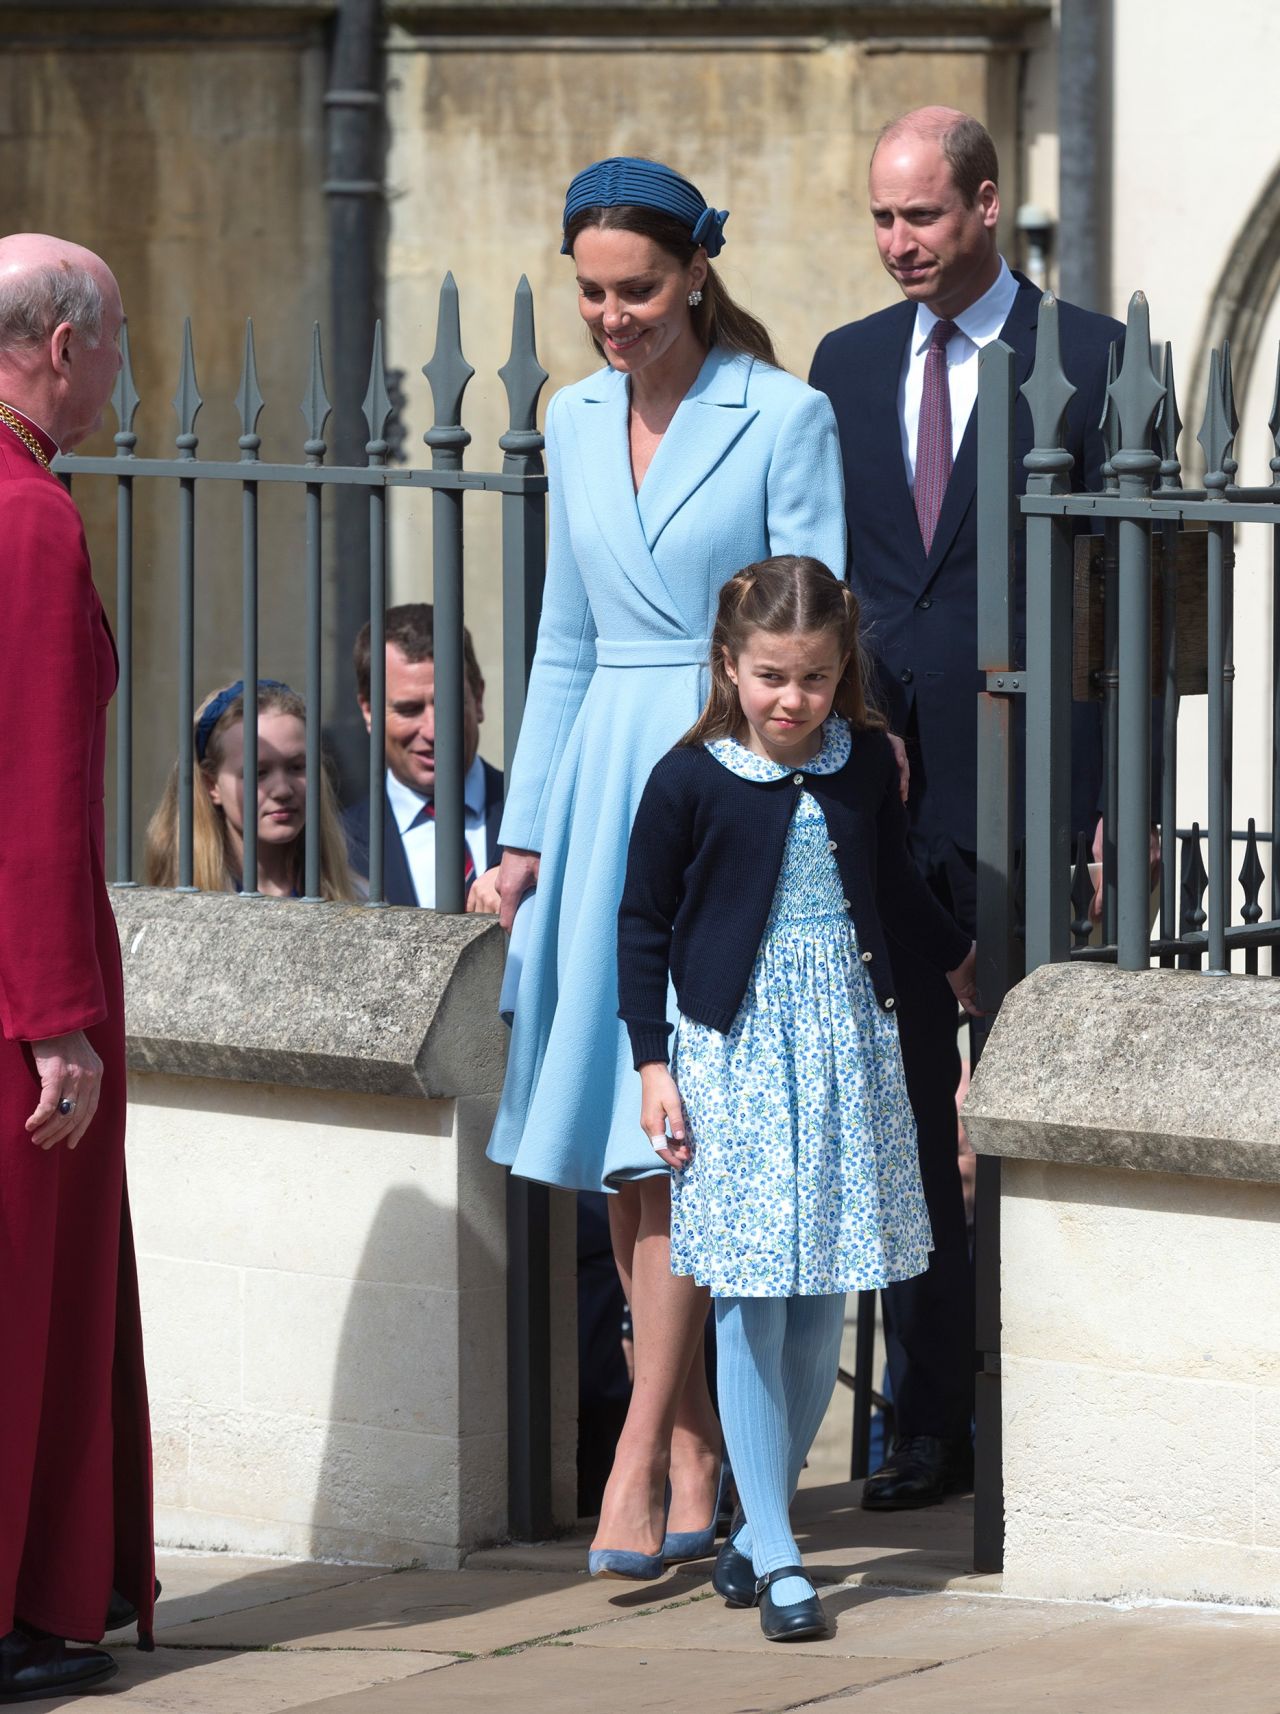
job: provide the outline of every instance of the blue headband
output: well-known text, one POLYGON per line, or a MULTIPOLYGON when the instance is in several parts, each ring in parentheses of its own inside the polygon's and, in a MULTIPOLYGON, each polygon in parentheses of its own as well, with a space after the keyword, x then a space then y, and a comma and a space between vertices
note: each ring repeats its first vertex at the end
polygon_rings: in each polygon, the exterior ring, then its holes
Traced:
MULTIPOLYGON (((567 191, 563 220, 566 230, 573 217, 587 208, 629 206, 648 208, 668 213, 690 228, 692 242, 703 247, 710 259, 718 255, 724 244, 723 227, 730 211, 710 208, 698 189, 668 167, 641 157, 614 157, 594 163, 576 175, 567 191)), ((561 254, 571 253, 567 238, 562 244, 561 254)))
MULTIPOLYGON (((234 701, 244 693, 244 680, 237 680, 214 696, 200 715, 195 732, 195 747, 197 759, 202 763, 205 758, 208 742, 217 723, 234 701)), ((258 690, 278 690, 288 692, 290 687, 282 681, 258 679, 258 690)))

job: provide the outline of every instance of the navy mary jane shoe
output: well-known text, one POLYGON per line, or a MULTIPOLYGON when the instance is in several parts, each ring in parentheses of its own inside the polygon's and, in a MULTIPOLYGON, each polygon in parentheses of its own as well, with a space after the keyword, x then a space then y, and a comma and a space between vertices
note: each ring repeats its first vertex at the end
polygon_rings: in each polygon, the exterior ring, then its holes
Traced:
POLYGON ((739 1551, 733 1544, 734 1535, 744 1527, 745 1516, 740 1505, 732 1516, 725 1539, 718 1552, 712 1574, 712 1586, 730 1608, 749 1608, 756 1602, 756 1577, 751 1559, 739 1551))
POLYGON ((829 1628, 820 1602, 815 1594, 795 1602, 780 1606, 772 1599, 772 1586, 789 1578, 798 1578, 812 1587, 808 1572, 801 1566, 791 1566, 773 1570, 755 1584, 755 1590, 760 1612, 761 1629, 767 1640, 774 1641, 802 1641, 825 1636, 829 1628))

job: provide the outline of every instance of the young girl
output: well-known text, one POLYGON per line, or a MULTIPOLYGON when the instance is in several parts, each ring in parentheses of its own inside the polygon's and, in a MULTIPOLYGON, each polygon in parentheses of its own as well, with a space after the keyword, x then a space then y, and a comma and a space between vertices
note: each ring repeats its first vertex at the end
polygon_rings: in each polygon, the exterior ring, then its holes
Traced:
POLYGON ((789 1526, 789 1501, 835 1385, 846 1290, 876 1288, 924 1272, 932 1245, 899 1049, 887 933, 944 970, 962 1006, 976 1013, 974 949, 920 879, 907 854, 897 767, 881 719, 866 706, 855 595, 816 560, 788 555, 751 565, 722 588, 712 645, 711 692, 699 722, 654 768, 635 819, 619 921, 619 1001, 643 1084, 641 1123, 658 1155, 673 1168, 671 1268, 709 1286, 715 1301, 720 1411, 743 1512, 717 1558, 714 1585, 731 1605, 760 1604, 762 1631, 772 1640, 821 1636, 826 1621, 789 1526), (668 1068, 668 979, 679 1007, 671 1072, 668 1068))
MULTIPOLYGON (((277 680, 258 681, 257 876, 252 884, 262 895, 301 897, 305 879, 305 826, 307 789, 304 699, 277 680)), ((205 699, 196 713, 194 739, 197 769, 193 802, 193 881, 198 890, 246 891, 243 875, 244 837, 244 686, 239 681, 205 699)), ((323 768, 319 782, 320 892, 325 899, 353 900, 357 897, 332 787, 323 768)), ((176 763, 146 833, 146 884, 173 887, 178 879, 178 768, 176 763)))

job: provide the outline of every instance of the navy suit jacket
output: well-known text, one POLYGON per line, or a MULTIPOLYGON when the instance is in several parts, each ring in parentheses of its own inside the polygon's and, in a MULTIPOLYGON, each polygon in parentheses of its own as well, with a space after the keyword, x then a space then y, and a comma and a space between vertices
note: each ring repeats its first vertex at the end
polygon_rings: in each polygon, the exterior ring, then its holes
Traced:
MULTIPOLYGON (((384 831, 384 899, 391 905, 417 906, 418 902, 402 839, 384 787, 382 795, 384 831)), ((368 876, 369 799, 366 794, 342 813, 350 861, 357 873, 368 876)), ((503 807, 504 778, 501 772, 484 761, 486 793, 486 828, 488 865, 492 866, 500 860, 501 852, 498 837, 503 807)))
MULTIPOLYGON (((901 377, 917 309, 907 300, 826 335, 814 356, 809 382, 829 395, 838 421, 844 469, 851 581, 860 599, 868 647, 875 656, 893 730, 918 734, 911 789, 913 822, 923 831, 942 834, 968 852, 976 848, 977 760, 977 694, 983 683, 977 664, 977 407, 970 416, 954 465, 929 554, 925 553, 904 464, 898 406, 901 377)), ((1072 481, 1077 489, 1098 489, 1105 453, 1098 426, 1102 413, 1110 343, 1124 338, 1121 323, 1062 302, 1059 321, 1063 367, 1077 390, 1067 411, 1066 444, 1076 460, 1072 481)), ((1073 728, 1073 827, 1090 832, 1097 813, 1101 760, 1096 706, 1077 704, 1073 728)), ((1019 289, 1000 337, 1015 353, 1015 388, 1025 382, 1033 368, 1041 291, 1017 273, 1019 289)), ((1033 445, 1030 410, 1019 395, 1015 415, 1016 491, 1025 492, 1024 457, 1033 445)), ((1019 532, 1015 617, 1015 662, 1023 665, 1025 636, 1024 556, 1019 532)))

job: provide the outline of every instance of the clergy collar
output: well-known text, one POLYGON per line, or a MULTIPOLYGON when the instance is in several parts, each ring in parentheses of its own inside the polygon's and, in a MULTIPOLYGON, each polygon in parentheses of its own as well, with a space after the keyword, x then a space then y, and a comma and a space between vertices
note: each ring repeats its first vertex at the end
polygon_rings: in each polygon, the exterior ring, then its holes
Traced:
MULTIPOLYGON (((951 319, 956 327, 976 346, 981 348, 1000 336, 1020 287, 1002 256, 996 281, 977 301, 951 319)), ((918 304, 916 312, 913 348, 916 354, 924 350, 940 318, 923 304, 918 304)))
POLYGON ((8 409, 36 436, 44 450, 47 458, 51 460, 60 453, 61 448, 52 435, 30 416, 7 400, 3 400, 8 409))
MULTIPOLYGON (((425 805, 433 800, 405 785, 388 769, 386 775, 386 794, 399 832, 404 835, 417 819, 425 805)), ((478 753, 464 777, 463 790, 465 810, 474 817, 483 817, 487 807, 487 794, 484 763, 478 753)))

